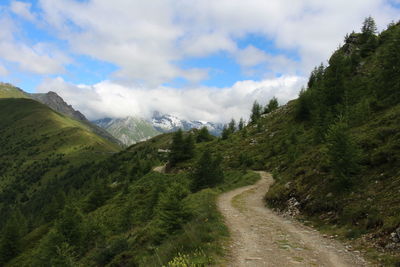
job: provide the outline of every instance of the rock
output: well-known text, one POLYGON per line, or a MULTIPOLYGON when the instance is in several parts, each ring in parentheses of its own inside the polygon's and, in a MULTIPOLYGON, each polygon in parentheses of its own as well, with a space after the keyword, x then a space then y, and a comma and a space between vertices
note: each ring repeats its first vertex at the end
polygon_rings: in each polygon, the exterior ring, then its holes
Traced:
POLYGON ((285 185, 285 188, 288 189, 290 188, 291 184, 291 182, 287 182, 285 185))
POLYGON ((400 236, 397 234, 399 233, 393 232, 389 235, 391 236, 391 240, 396 243, 399 243, 400 241, 400 236))
POLYGON ((287 201, 287 210, 286 214, 292 217, 295 217, 300 214, 300 209, 299 211, 298 207, 300 204, 294 196, 287 201))
POLYGON ((330 192, 325 196, 328 198, 332 197, 334 195, 330 192))
POLYGON ((385 248, 388 249, 392 250, 396 248, 396 244, 394 243, 390 243, 386 245, 385 248))

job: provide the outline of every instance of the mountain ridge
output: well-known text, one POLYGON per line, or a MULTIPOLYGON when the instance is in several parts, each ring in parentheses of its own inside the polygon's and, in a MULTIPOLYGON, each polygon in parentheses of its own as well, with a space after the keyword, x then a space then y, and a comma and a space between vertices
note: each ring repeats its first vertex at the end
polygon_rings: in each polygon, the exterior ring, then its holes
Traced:
POLYGON ((72 106, 65 102, 63 98, 53 91, 49 91, 48 93, 28 93, 19 88, 12 85, 8 83, 0 83, 0 98, 28 98, 32 99, 49 107, 53 110, 85 124, 96 134, 120 146, 123 146, 122 142, 121 142, 106 131, 90 122, 80 111, 74 109, 72 106))

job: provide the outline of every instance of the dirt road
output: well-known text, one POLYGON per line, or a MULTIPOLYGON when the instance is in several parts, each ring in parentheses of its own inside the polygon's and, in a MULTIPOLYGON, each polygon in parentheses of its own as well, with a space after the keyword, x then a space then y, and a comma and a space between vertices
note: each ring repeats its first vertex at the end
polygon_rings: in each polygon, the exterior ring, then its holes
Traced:
POLYGON ((366 261, 355 253, 347 251, 344 245, 336 241, 324 237, 317 231, 298 222, 288 219, 279 216, 265 206, 263 198, 273 181, 271 175, 265 172, 259 172, 261 178, 259 182, 254 185, 243 187, 226 193, 221 195, 218 200, 218 205, 219 209, 223 215, 230 230, 232 239, 230 246, 229 260, 226 265, 235 267, 246 266, 277 266, 281 267, 292 266, 332 266, 336 267, 347 266, 369 266, 366 261))

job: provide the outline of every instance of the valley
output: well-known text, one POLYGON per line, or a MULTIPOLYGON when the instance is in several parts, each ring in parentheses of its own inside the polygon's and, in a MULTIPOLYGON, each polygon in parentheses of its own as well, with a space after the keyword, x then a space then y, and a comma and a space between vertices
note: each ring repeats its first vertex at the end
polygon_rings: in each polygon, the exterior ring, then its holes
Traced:
MULTIPOLYGON (((242 119, 237 123, 233 118, 229 124, 182 119, 177 116, 155 112, 151 118, 146 120, 134 115, 120 118, 106 118, 90 121, 52 90, 44 94, 28 93, 8 83, 0 83, 0 266, 151 266, 184 267, 215 266, 400 266, 400 22, 389 24, 385 30, 377 32, 373 18, 367 17, 360 32, 348 34, 326 63, 315 67, 298 97, 282 105, 275 96, 261 101, 254 100, 247 123, 242 119)), ((97 92, 95 87, 81 87, 93 93, 97 92)))

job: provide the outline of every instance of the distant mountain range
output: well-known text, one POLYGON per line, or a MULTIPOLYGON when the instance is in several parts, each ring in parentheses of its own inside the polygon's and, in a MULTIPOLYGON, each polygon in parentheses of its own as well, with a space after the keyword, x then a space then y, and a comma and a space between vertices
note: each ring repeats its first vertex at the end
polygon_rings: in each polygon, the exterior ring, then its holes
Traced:
POLYGON ((211 134, 218 136, 221 134, 224 124, 220 123, 216 123, 203 121, 198 121, 194 120, 190 121, 178 118, 178 117, 157 112, 154 112, 152 119, 151 118, 151 123, 155 129, 163 133, 176 131, 180 128, 186 131, 192 129, 199 129, 203 127, 207 127, 211 134))
POLYGON ((154 112, 153 117, 149 120, 145 120, 141 118, 133 116, 129 116, 124 118, 105 118, 93 121, 91 122, 106 130, 125 145, 131 145, 138 142, 143 141, 162 133, 174 132, 179 129, 185 130, 186 131, 194 128, 199 129, 203 127, 207 127, 211 134, 218 136, 221 134, 224 124, 199 121, 190 121, 181 119, 175 116, 154 112))
POLYGON ((55 111, 71 118, 79 121, 89 127, 92 132, 106 139, 111 142, 120 146, 123 146, 123 143, 102 128, 92 123, 80 112, 76 110, 70 105, 63 100, 57 93, 50 91, 47 93, 28 93, 24 91, 19 88, 7 83, 0 83, 0 98, 26 98, 35 100, 49 107, 55 111))
POLYGON ((105 118, 93 121, 93 123, 107 131, 116 138, 120 140, 123 144, 128 146, 141 141, 144 141, 161 133, 155 129, 150 123, 140 118, 129 116, 124 118, 118 118, 114 119, 110 118, 105 118))
POLYGON ((47 93, 28 93, 18 88, 6 83, 0 83, 0 98, 31 98, 41 103, 62 114, 86 124, 94 133, 99 135, 108 140, 121 146, 128 146, 146 140, 159 134, 173 132, 180 129, 187 131, 191 129, 199 129, 203 127, 207 127, 210 133, 217 136, 221 135, 224 124, 202 121, 192 121, 181 119, 175 116, 161 113, 156 111, 150 120, 145 120, 139 117, 134 116, 130 116, 123 118, 104 118, 93 121, 89 121, 80 111, 76 110, 62 99, 57 93, 50 91, 47 93))

